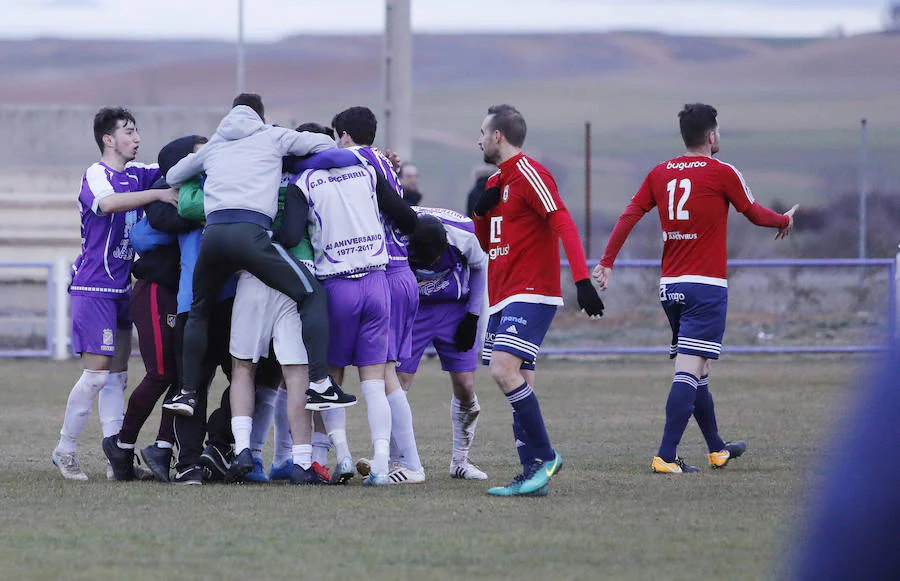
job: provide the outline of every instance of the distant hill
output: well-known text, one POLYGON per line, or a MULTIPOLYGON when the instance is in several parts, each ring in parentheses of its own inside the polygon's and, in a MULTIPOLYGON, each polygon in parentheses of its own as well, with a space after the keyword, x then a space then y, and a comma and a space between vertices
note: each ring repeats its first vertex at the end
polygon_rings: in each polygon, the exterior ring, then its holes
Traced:
MULTIPOLYGON (((126 102, 132 105, 220 106, 233 93, 235 48, 233 44, 209 41, 84 41, 43 39, 27 41, 0 41, 0 103, 92 105, 108 102, 126 102)), ((414 76, 417 87, 463 83, 562 79, 610 75, 700 64, 773 59, 807 45, 829 45, 835 41, 803 41, 777 42, 751 39, 682 37, 648 33, 612 33, 608 34, 538 35, 416 35, 414 41, 414 76)), ((336 91, 377 91, 380 82, 381 40, 379 36, 297 36, 275 43, 246 45, 247 85, 265 94, 275 105, 327 98, 336 91)))
MULTIPOLYGON (((684 102, 705 101, 719 107, 723 136, 722 158, 739 165, 762 203, 799 201, 813 206, 855 190, 858 179, 859 119, 870 119, 870 184, 882 192, 900 191, 900 139, 900 35, 881 34, 819 39, 762 39, 691 37, 638 32, 598 34, 486 35, 416 35, 414 39, 414 160, 419 164, 425 203, 460 209, 481 156, 475 145, 478 129, 489 104, 511 102, 522 110, 530 126, 526 149, 544 162, 556 176, 564 199, 580 221, 583 207, 583 130, 585 121, 593 122, 593 187, 596 240, 604 240, 611 221, 654 163, 681 151, 675 116, 684 102)), ((90 118, 96 106, 126 103, 144 120, 141 160, 152 161, 159 146, 181 133, 210 133, 234 95, 234 45, 209 41, 81 41, 44 39, 0 42, 0 144, 0 191, 68 191, 97 153, 90 135, 90 118)), ((381 38, 377 36, 300 36, 269 44, 247 45, 247 89, 263 93, 271 120, 282 124, 310 120, 328 122, 334 113, 348 105, 367 104, 377 111, 381 103, 381 38)))

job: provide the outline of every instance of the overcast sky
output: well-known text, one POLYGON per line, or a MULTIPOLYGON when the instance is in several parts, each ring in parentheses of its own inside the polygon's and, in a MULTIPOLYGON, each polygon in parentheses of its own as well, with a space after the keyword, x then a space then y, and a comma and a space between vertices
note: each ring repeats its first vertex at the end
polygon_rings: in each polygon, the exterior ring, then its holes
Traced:
MULTIPOLYGON (((608 0, 411 0, 413 29, 418 32, 482 32, 652 30, 681 34, 714 34, 768 36, 818 36, 841 27, 848 35, 881 28, 888 2, 884 0, 608 0)), ((233 39, 236 33, 238 0, 0 0, 0 38, 32 38, 42 36, 70 38, 176 38, 233 39)), ((250 41, 274 41, 293 34, 361 33, 381 31, 383 24, 384 0, 245 0, 245 38, 250 41)))

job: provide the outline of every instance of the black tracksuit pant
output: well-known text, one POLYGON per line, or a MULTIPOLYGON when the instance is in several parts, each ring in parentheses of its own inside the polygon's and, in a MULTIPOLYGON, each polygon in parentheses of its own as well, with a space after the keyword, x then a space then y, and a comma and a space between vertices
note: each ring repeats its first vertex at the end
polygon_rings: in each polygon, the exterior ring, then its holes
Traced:
MULTIPOLYGON (((231 359, 229 352, 230 328, 233 299, 228 299, 215 305, 208 324, 210 334, 207 351, 200 360, 201 387, 197 392, 197 403, 193 416, 174 415, 174 429, 178 452, 176 470, 181 471, 199 464, 207 425, 206 415, 209 387, 219 365, 230 381, 231 359)), ((176 353, 176 370, 180 373, 183 369, 184 362, 181 356, 183 352, 183 335, 188 316, 186 312, 177 316, 174 337, 176 353)))
POLYGON ((327 356, 328 333, 327 296, 323 288, 304 266, 279 245, 272 242, 266 229, 248 222, 209 224, 204 231, 200 250, 193 277, 193 300, 184 335, 184 351, 183 388, 186 392, 195 391, 199 400, 204 390, 203 358, 206 351, 210 315, 223 286, 229 277, 239 270, 246 270, 270 287, 281 292, 297 302, 302 322, 302 332, 309 359, 309 381, 320 381, 328 375, 327 356))

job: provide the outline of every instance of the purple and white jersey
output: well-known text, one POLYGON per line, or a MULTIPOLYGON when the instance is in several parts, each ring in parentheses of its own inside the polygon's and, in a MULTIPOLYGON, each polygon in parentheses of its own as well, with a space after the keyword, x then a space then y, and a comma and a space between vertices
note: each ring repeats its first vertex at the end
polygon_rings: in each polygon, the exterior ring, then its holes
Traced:
POLYGON ((388 262, 384 233, 377 204, 375 170, 366 164, 324 170, 307 170, 297 176, 293 181, 306 196, 310 207, 308 230, 314 253, 316 276, 320 279, 358 275, 375 270, 384 270, 388 262))
POLYGON ((475 234, 472 220, 452 210, 437 208, 413 207, 418 215, 430 215, 438 218, 444 225, 447 234, 448 248, 435 265, 422 267, 411 261, 410 265, 418 280, 420 304, 429 304, 472 299, 474 312, 479 312, 485 289, 485 274, 489 258, 482 249, 475 234), (476 281, 479 288, 474 288, 476 281))
POLYGON ((73 266, 73 275, 69 293, 90 296, 118 297, 127 292, 130 287, 130 277, 134 251, 130 243, 130 230, 142 216, 142 208, 105 215, 99 208, 99 201, 112 194, 147 190, 161 174, 156 164, 151 165, 129 162, 123 172, 115 171, 100 161, 89 167, 83 177, 78 202, 81 215, 81 227, 82 249, 73 266))
MULTIPOLYGON (((389 218, 381 216, 389 258, 388 271, 398 268, 408 268, 408 253, 407 249, 408 237, 400 232, 389 218)), ((364 159, 383 176, 394 191, 403 198, 403 189, 390 161, 377 148, 370 146, 359 146, 348 148, 364 159)))

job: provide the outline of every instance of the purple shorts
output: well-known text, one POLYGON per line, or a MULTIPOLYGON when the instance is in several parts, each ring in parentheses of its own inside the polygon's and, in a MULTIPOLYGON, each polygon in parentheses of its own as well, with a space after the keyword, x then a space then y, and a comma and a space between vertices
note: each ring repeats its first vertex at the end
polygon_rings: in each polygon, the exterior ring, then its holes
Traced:
POLYGON ((420 304, 413 329, 411 356, 403 360, 396 371, 412 374, 416 372, 420 360, 429 343, 433 343, 441 362, 442 370, 450 372, 474 372, 478 366, 478 345, 465 352, 457 352, 454 343, 454 336, 459 323, 467 312, 467 301, 457 301, 448 303, 420 304))
POLYGON ((355 279, 345 278, 333 278, 322 281, 328 294, 328 311, 330 332, 327 357, 329 365, 335 367, 380 365, 387 361, 388 333, 390 320, 388 283, 384 271, 377 270, 355 279))
POLYGON ((418 286, 415 275, 407 266, 403 268, 389 269, 386 273, 390 296, 390 326, 388 338, 388 346, 387 361, 401 362, 411 357, 413 328, 419 303, 418 286))
POLYGON ((97 297, 78 295, 71 295, 70 300, 73 332, 72 337, 72 350, 74 354, 86 353, 110 356, 114 356, 117 333, 118 328, 131 328, 132 320, 129 312, 130 296, 129 292, 115 298, 97 297))

